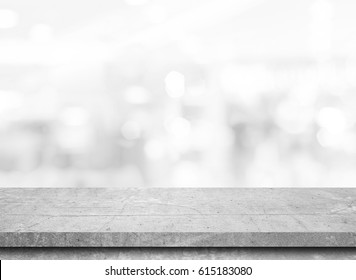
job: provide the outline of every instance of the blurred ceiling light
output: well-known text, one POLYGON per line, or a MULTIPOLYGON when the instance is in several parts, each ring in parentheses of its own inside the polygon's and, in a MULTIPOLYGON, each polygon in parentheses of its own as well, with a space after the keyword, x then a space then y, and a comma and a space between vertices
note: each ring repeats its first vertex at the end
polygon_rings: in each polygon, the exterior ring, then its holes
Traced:
POLYGON ((121 132, 125 139, 129 140, 133 140, 138 139, 141 135, 141 127, 139 123, 134 121, 127 121, 121 128, 121 132))
POLYGON ((322 147, 331 147, 335 148, 344 144, 345 137, 344 133, 337 133, 331 132, 326 129, 320 129, 317 134, 317 139, 319 143, 322 147))
POLYGON ((89 119, 89 114, 87 110, 81 107, 70 107, 65 109, 61 115, 61 121, 65 124, 69 126, 78 126, 83 125, 87 123, 89 119))
POLYGON ((185 78, 183 74, 179 72, 175 71, 170 71, 172 72, 168 73, 165 79, 165 85, 167 93, 170 97, 175 98, 179 98, 183 96, 185 92, 185 78))
POLYGON ((186 119, 181 117, 177 117, 169 120, 165 123, 166 130, 172 135, 176 137, 184 137, 189 136, 189 135, 191 131, 191 123, 186 119))
POLYGON ((30 30, 29 36, 30 34, 30 40, 36 42, 46 42, 50 41, 53 37, 53 30, 51 26, 46 24, 35 24, 30 30))
POLYGON ((15 27, 18 23, 19 19, 18 13, 15 12, 15 11, 7 9, 0 9, 0 29, 7 29, 15 27))
POLYGON ((341 132, 345 130, 347 126, 347 120, 345 115, 343 111, 339 109, 331 107, 323 107, 319 112, 317 116, 317 122, 319 126, 327 130, 328 132, 335 133, 341 132))
POLYGON ((127 88, 124 93, 124 97, 127 102, 133 104, 144 104, 149 102, 150 100, 150 95, 148 91, 148 90, 143 87, 139 86, 131 86, 127 88))
POLYGON ((149 1, 147 0, 125 0, 125 1, 128 5, 137 6, 143 5, 147 3, 149 1))

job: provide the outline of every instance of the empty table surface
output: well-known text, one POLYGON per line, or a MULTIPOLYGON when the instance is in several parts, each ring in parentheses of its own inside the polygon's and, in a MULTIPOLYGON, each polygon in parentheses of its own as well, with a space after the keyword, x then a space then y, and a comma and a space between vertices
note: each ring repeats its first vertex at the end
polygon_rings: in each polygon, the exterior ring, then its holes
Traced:
POLYGON ((0 188, 0 247, 177 247, 261 247, 328 247, 332 246, 347 247, 356 247, 356 188, 155 188, 141 189, 85 188, 0 188))

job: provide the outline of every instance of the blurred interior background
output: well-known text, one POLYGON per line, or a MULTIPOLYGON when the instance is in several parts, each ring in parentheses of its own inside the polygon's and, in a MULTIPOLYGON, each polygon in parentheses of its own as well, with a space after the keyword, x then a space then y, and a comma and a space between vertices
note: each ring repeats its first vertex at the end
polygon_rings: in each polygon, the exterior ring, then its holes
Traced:
POLYGON ((5 187, 41 186, 46 187, 159 187, 194 186, 198 187, 317 186, 356 186, 356 2, 352 0, 106 0, 0 0, 0 186, 5 187))

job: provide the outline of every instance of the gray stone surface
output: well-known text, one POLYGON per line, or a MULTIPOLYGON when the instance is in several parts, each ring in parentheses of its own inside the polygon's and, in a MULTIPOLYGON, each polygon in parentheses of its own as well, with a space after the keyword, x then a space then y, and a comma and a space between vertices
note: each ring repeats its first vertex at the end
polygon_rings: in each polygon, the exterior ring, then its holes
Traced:
POLYGON ((286 260, 290 259, 295 260, 356 260, 356 248, 347 248, 343 247, 337 248, 304 248, 281 248, 277 247, 241 248, 176 248, 116 248, 67 248, 45 248, 0 248, 0 259, 5 260, 13 259, 18 260, 38 259, 43 260, 67 260, 71 259, 76 260, 88 260, 92 259, 97 260, 105 259, 112 260, 151 260, 149 259, 158 260, 182 260, 207 260, 211 259, 224 260, 286 260))
POLYGON ((317 188, 300 189, 292 188, 196 188, 104 189, 42 188, 2 188, 0 192, 0 247, 170 247, 174 246, 213 247, 238 247, 273 246, 289 247, 318 246, 322 247, 335 246, 356 246, 356 188, 325 189, 317 188))

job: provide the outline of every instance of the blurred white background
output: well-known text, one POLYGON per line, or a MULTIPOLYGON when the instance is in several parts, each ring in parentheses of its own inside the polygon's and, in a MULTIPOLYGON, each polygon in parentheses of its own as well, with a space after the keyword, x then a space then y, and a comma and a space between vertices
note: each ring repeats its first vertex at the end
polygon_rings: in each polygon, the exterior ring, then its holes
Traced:
POLYGON ((44 186, 53 187, 159 187, 194 186, 198 187, 315 186, 356 186, 356 2, 351 0, 77 0, 0 0, 0 187, 44 186))

